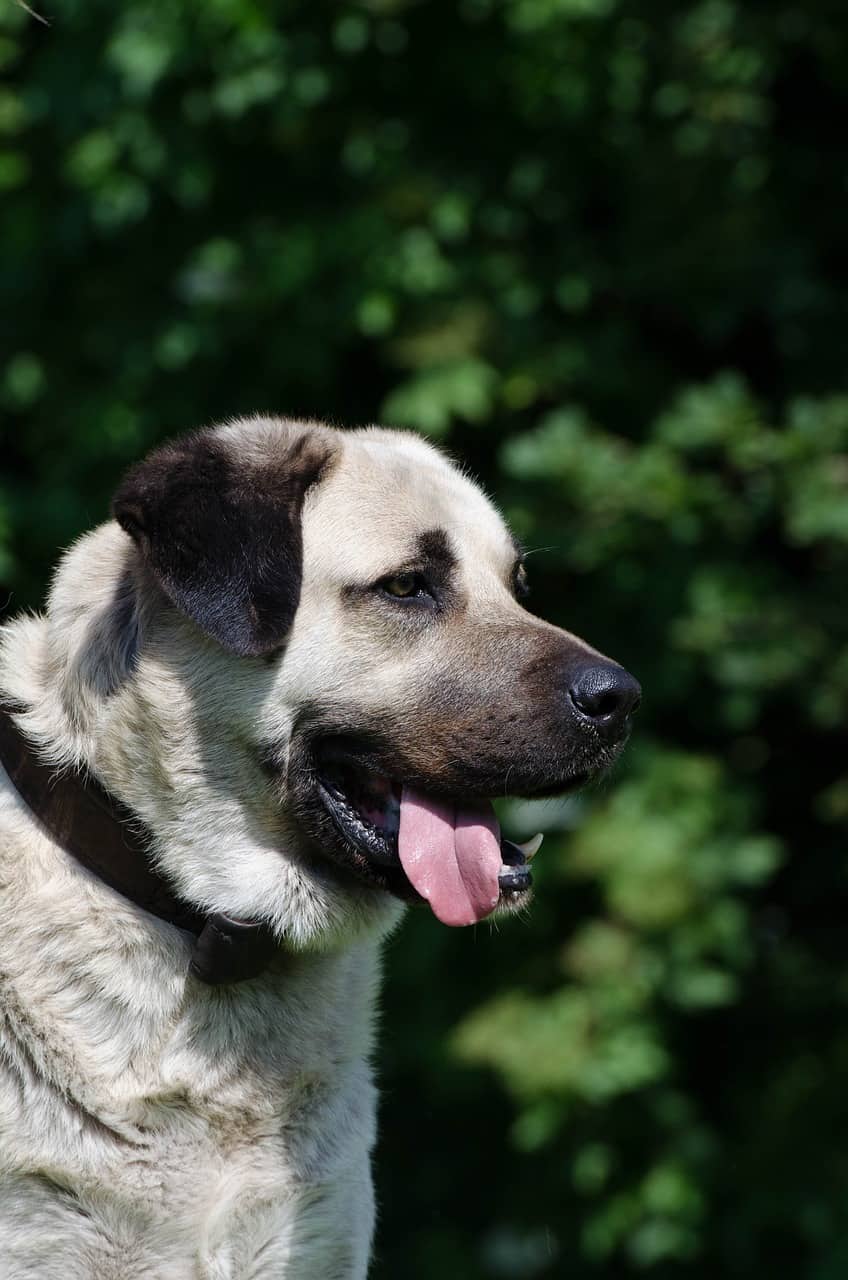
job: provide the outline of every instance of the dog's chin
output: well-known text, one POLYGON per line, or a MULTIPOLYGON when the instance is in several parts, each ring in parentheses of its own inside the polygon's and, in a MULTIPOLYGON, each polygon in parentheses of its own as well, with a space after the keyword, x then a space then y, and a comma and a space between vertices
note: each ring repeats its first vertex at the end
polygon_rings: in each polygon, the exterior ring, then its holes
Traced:
MULTIPOLYGON (((294 814, 309 843, 322 860, 331 864, 343 880, 359 882, 409 903, 420 904, 425 900, 408 875, 409 862, 401 853, 401 813, 409 792, 409 780, 375 766, 374 751, 338 744, 338 739, 329 739, 297 754, 289 772, 287 789, 294 814)), ((432 802, 434 811, 491 814, 490 822, 500 846, 500 866, 490 908, 484 914, 513 912, 528 904, 533 894, 530 862, 542 838, 519 844, 502 837, 491 809, 491 792, 473 795, 452 793, 442 787, 430 788, 417 777, 414 781, 416 794, 432 802)), ((570 768, 557 775, 526 780, 513 794, 541 797, 573 793, 606 769, 611 761, 606 754, 592 765, 570 768)))

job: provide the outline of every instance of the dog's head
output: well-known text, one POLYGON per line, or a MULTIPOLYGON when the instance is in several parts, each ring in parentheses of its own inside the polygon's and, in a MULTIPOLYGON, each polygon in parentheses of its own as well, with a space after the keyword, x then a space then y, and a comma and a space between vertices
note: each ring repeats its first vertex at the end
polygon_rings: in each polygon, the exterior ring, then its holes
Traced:
POLYGON ((501 841, 490 798, 507 795, 542 796, 572 790, 609 767, 625 740, 640 691, 633 677, 579 639, 528 614, 521 603, 527 581, 521 550, 485 495, 445 456, 414 435, 374 428, 347 432, 284 420, 253 419, 199 432, 159 449, 129 472, 115 497, 111 538, 124 541, 120 586, 127 678, 112 694, 96 761, 107 782, 141 812, 161 841, 158 855, 183 892, 205 907, 268 921, 302 945, 389 921, 398 899, 426 900, 445 923, 464 924, 527 898, 522 851, 501 841))

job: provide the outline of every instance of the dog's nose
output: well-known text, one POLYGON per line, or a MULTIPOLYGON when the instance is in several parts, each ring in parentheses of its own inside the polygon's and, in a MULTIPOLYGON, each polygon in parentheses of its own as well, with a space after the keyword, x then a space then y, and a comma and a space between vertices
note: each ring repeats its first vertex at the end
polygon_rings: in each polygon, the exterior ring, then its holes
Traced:
POLYGON ((571 699, 579 715, 593 724, 605 737, 612 738, 619 736, 625 728, 628 718, 637 710, 641 700, 641 687, 637 680, 622 667, 610 662, 583 667, 573 679, 569 691, 571 699))

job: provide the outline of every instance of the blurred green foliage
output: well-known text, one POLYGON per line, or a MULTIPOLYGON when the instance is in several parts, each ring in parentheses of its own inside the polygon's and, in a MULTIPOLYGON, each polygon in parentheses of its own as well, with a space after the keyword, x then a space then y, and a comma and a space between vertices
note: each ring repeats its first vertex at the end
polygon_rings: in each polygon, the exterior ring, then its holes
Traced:
POLYGON ((848 1271, 846 1105, 848 1022, 845 721, 848 714, 848 449, 845 118, 848 54, 844 7, 833 0, 650 0, 360 0, 331 5, 280 0, 71 0, 44 10, 48 27, 8 0, 0 12, 0 252, 2 259, 0 574, 14 607, 37 603, 56 549, 103 515, 121 468, 168 433, 260 408, 356 423, 381 418, 430 432, 471 462, 530 548, 535 608, 612 653, 641 676, 647 696, 638 734, 614 780, 566 804, 508 806, 503 819, 523 835, 545 826, 536 900, 527 920, 455 934, 416 914, 388 949, 377 1277, 466 1280, 514 1277, 842 1280, 848 1271))

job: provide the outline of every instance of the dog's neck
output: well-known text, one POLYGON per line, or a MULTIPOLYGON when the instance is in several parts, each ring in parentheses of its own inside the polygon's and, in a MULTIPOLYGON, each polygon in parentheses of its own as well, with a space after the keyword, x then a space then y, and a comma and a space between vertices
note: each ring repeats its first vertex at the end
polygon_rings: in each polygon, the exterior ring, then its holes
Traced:
POLYGON ((212 985, 244 981, 258 976, 265 969, 277 945, 269 930, 261 925, 237 920, 220 913, 208 916, 176 897, 165 878, 148 860, 151 839, 139 819, 100 786, 95 779, 76 770, 60 772, 42 762, 19 727, 12 709, 0 703, 0 762, 25 804, 58 844, 110 887, 140 907, 195 937, 189 968, 195 978, 212 985))
POLYGON ((362 1068, 371 1050, 379 958, 376 939, 328 954, 287 954, 278 950, 262 976, 251 983, 214 987, 190 979, 188 937, 116 896, 59 850, 45 829, 34 822, 0 769, 0 935, 3 953, 0 977, 0 1021, 9 1058, 1 1075, 25 1078, 52 1100, 58 1124, 72 1106, 79 1106, 98 1123, 136 1141, 142 1131, 184 1113, 216 1115, 219 1124, 263 1124, 285 1104, 290 1089, 307 1081, 330 1091, 345 1072, 362 1068))

